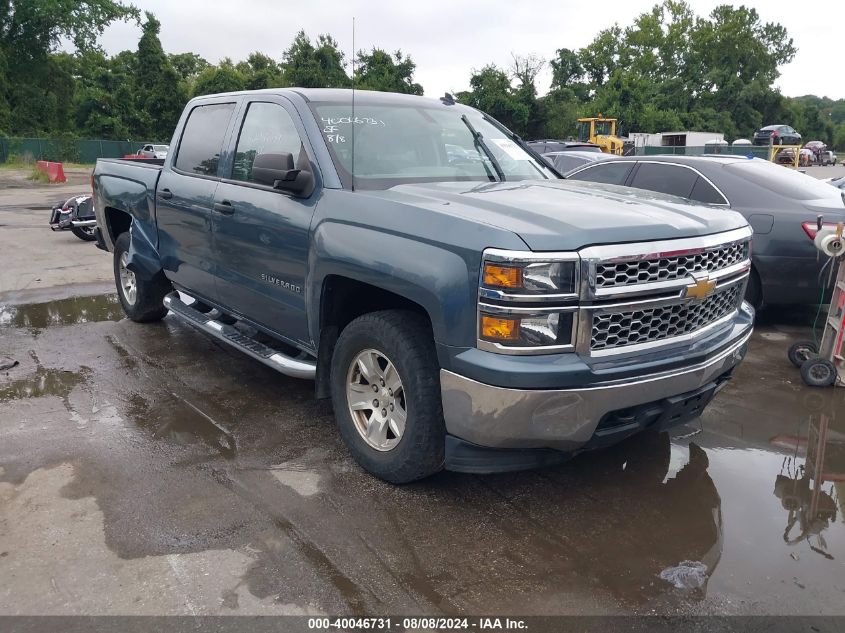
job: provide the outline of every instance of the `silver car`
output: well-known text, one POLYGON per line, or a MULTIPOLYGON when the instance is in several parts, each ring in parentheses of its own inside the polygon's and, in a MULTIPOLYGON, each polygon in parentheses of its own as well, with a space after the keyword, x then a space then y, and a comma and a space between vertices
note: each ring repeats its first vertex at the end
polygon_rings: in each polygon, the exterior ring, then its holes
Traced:
POLYGON ((145 144, 138 152, 138 156, 145 158, 166 159, 169 149, 169 145, 151 144, 145 144))

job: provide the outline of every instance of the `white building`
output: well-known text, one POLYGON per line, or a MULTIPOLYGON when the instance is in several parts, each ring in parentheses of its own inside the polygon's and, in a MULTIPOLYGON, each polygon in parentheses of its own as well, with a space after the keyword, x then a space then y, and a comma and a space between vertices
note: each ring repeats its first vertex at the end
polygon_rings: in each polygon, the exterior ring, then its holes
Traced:
POLYGON ((635 147, 704 147, 705 145, 720 144, 725 143, 724 134, 722 133, 691 131, 681 131, 677 132, 665 132, 652 134, 646 133, 630 133, 628 138, 634 142, 635 147))

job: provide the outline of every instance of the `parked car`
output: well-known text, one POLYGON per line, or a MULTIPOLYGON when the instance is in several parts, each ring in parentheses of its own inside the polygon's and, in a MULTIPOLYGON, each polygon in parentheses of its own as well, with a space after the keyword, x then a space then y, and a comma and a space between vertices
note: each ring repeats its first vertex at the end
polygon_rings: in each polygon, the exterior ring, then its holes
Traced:
POLYGON ((147 144, 142 147, 137 153, 137 155, 143 158, 149 158, 162 159, 166 158, 169 151, 169 145, 147 144))
POLYGON ((804 150, 799 150, 799 160, 796 162, 796 149, 788 147, 787 148, 781 149, 777 151, 774 161, 780 165, 796 166, 801 166, 802 164, 800 152, 804 150))
POLYGON ((601 447, 645 429, 662 429, 698 416, 743 357, 753 324, 753 311, 742 299, 750 267, 751 228, 740 214, 634 190, 594 191, 556 177, 515 135, 483 113, 448 100, 366 91, 357 92, 353 117, 349 90, 278 89, 198 97, 188 102, 175 131, 176 147, 161 166, 116 159, 98 160, 93 180, 100 246, 111 251, 119 300, 130 320, 159 321, 169 312, 286 375, 314 380, 317 397, 331 397, 339 432, 354 457, 368 471, 390 482, 409 482, 445 468, 470 472, 513 470, 557 462, 576 452, 601 447), (446 143, 464 148, 478 159, 455 165, 448 159, 446 143))
POLYGON ((555 168, 557 172, 565 176, 566 173, 586 164, 603 160, 612 160, 616 156, 602 152, 586 151, 568 150, 543 154, 542 157, 546 160, 555 168))
POLYGON ((828 179, 825 182, 841 190, 845 190, 845 175, 840 177, 836 177, 828 179))
POLYGON ((530 141, 526 144, 540 155, 555 152, 569 151, 590 152, 602 153, 602 150, 600 146, 592 143, 579 141, 551 140, 538 140, 536 141, 530 141))
POLYGON ((837 165, 838 158, 835 152, 831 150, 825 150, 821 155, 821 165, 837 165))
POLYGON ((801 136, 795 129, 790 126, 782 124, 770 125, 762 128, 755 133, 753 140, 754 145, 801 145, 801 136))
POLYGON ((764 304, 810 304, 819 302, 821 291, 819 273, 824 261, 818 258, 812 239, 815 235, 816 218, 821 213, 827 222, 845 221, 845 200, 839 192, 813 177, 780 167, 762 159, 727 156, 700 156, 668 156, 627 157, 608 163, 598 163, 581 168, 570 174, 568 179, 623 185, 672 195, 740 212, 754 229, 752 274, 747 290, 747 300, 758 307, 764 304))
POLYGON ((70 230, 75 236, 84 241, 92 241, 96 239, 94 231, 96 222, 91 195, 84 194, 70 197, 66 200, 60 201, 53 205, 49 222, 51 230, 56 231, 70 230))

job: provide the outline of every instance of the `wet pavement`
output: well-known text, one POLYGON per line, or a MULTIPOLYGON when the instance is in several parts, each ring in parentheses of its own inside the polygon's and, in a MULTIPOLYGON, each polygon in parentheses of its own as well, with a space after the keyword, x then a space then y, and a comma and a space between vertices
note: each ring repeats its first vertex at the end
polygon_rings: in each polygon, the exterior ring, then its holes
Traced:
POLYGON ((479 476, 445 473, 412 485, 394 487, 366 475, 347 454, 335 430, 330 405, 312 399, 312 383, 283 377, 168 316, 162 323, 141 326, 123 318, 113 295, 0 308, 0 356, 19 363, 0 372, 0 601, 0 614, 502 614, 519 615, 651 613, 670 614, 845 614, 845 390, 810 390, 785 358, 789 343, 808 334, 813 313, 763 316, 744 363, 701 420, 660 435, 644 435, 609 450, 582 455, 557 468, 516 474, 479 476))

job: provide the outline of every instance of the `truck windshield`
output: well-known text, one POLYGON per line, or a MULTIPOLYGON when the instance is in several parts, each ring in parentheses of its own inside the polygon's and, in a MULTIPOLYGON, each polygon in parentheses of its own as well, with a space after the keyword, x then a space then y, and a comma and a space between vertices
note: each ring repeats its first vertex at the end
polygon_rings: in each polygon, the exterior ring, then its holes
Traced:
POLYGON ((553 173, 510 138, 508 134, 476 111, 452 106, 410 106, 357 104, 354 118, 349 103, 311 103, 312 108, 333 160, 345 187, 351 187, 353 162, 353 125, 355 152, 354 158, 355 188, 384 189, 403 183, 446 181, 500 181, 500 172, 506 181, 555 178, 553 173), (476 142, 472 130, 477 131, 481 138, 476 142), (466 115, 469 125, 461 118, 466 115))
POLYGON ((612 134, 612 125, 610 121, 597 121, 595 124, 595 133, 597 136, 600 135, 608 136, 612 134))

